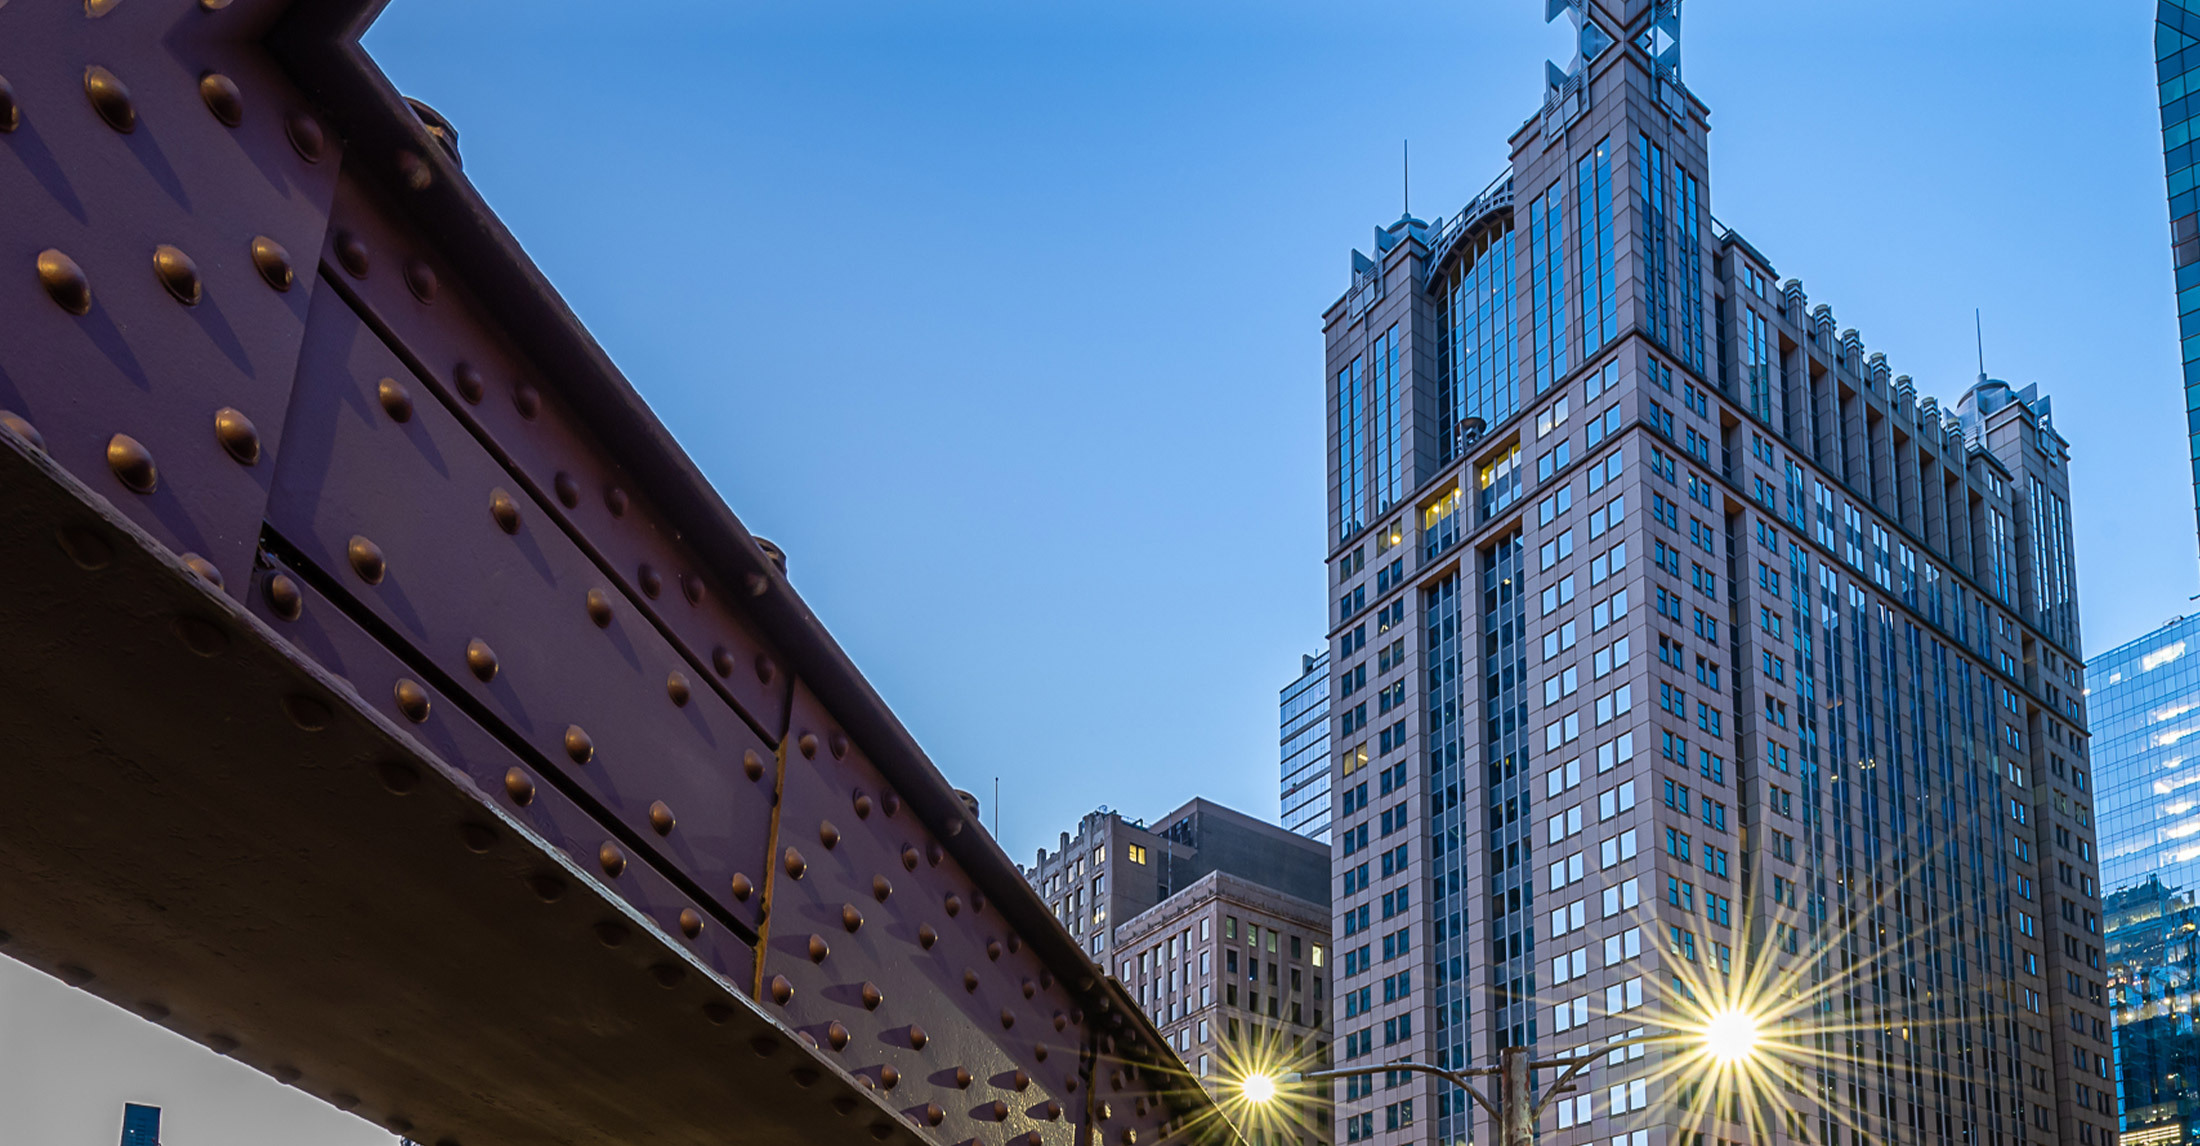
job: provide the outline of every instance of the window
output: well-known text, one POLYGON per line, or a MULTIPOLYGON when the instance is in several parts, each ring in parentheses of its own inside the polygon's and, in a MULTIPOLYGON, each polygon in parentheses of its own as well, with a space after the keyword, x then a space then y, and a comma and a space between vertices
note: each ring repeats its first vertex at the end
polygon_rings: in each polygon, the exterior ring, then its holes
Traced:
POLYGON ((1126 844, 1126 859, 1133 863, 1143 865, 1148 862, 1146 846, 1137 844, 1126 844))

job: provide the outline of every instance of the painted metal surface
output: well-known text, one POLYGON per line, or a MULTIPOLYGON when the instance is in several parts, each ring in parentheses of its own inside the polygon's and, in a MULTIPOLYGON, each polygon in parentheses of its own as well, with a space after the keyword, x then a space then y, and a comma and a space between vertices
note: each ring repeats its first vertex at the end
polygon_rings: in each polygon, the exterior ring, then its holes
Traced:
POLYGON ((869 1138, 957 1144, 1223 1142, 1234 1137, 1125 993, 1088 960, 794 592, 776 550, 749 535, 464 180, 448 123, 398 97, 357 46, 372 0, 109 0, 0 6, 0 539, 0 722, 12 759, 0 776, 0 854, 27 877, 0 884, 3 949, 320 1096, 422 1141, 790 1142, 869 1138))

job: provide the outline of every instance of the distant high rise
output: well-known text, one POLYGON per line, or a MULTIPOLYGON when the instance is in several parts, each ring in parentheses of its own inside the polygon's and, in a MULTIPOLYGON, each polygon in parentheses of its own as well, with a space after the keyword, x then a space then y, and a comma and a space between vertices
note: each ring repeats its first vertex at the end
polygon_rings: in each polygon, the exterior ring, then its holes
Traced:
POLYGON ((2189 1146, 2200 1141, 2200 1039, 2193 1030, 2195 1012, 2200 1009, 2200 910, 2191 891, 2173 892, 2152 874, 2134 885, 2112 892, 2106 903, 2109 987, 2113 1009, 2119 1104, 2123 1117, 2122 1146, 2189 1146))
MULTIPOLYGON (((1539 1131, 1560 1143, 1746 1142, 1777 1146, 2112 1146, 2114 1118, 2069 502, 2069 451, 2039 390, 1981 377, 1947 407, 1918 389, 1712 212, 1708 109, 1681 81, 1674 0, 1551 0, 1574 24, 1578 54, 1510 138, 1511 167, 1449 218, 1380 227, 1325 320, 1337 1004, 1330 1009, 1339 1064, 1376 1066, 1400 1058, 1474 1068, 1514 1044, 1550 1057, 1658 1027, 1687 1027, 1728 990, 1795 1017, 1792 1083, 1763 1108, 1700 1090, 1665 1050, 1598 1064, 1576 1093, 1551 1104, 1539 1131)), ((1339 1085, 1339 1143, 1488 1143, 1499 1137, 1457 1090, 1395 1072, 1339 1085)))
POLYGON ((1195 799, 1149 825, 1143 820, 1131 821, 1105 806, 1083 817, 1075 835, 1063 831, 1057 850, 1038 849, 1033 866, 1019 869, 1094 959, 1105 966, 1116 928, 1209 873, 1221 870, 1306 901, 1327 903, 1328 867, 1321 851, 1303 837, 1205 799, 1195 799))
POLYGON ((2179 618, 2145 636, 2093 658, 2088 671, 2091 688, 2087 706, 2094 719, 2093 756, 2100 817, 2101 878, 2111 891, 2157 879, 2171 892, 2200 891, 2200 745, 2200 614, 2179 618))
POLYGON ((119 1146, 159 1146, 159 1127, 161 1112, 159 1107, 136 1104, 125 1104, 119 1146))
POLYGON ((1280 692, 1281 822, 1286 829, 1327 843, 1330 837, 1330 695, 1329 654, 1325 649, 1321 654, 1302 657, 1302 674, 1280 692))
POLYGON ((2200 0, 2158 0, 2155 40, 2159 101, 2161 106, 2183 364, 2183 382, 2190 429, 2191 455, 2196 496, 2200 498, 2200 186, 2200 142, 2195 141, 2195 127, 2200 124, 2200 0))

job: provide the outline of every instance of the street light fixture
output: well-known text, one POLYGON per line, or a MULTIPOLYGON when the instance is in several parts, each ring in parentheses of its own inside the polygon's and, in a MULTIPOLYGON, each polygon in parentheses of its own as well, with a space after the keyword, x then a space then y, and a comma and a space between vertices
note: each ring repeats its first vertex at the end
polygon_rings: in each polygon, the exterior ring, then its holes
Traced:
POLYGON ((1732 1066, 1754 1055, 1759 1041, 1757 1018, 1743 1011, 1732 1010, 1715 1014, 1702 1030, 1633 1037, 1579 1049, 1573 1054, 1546 1060, 1532 1060, 1530 1047, 1503 1047, 1498 1066, 1450 1070, 1419 1062, 1401 1060, 1374 1066, 1345 1067, 1273 1077, 1263 1074, 1250 1075, 1239 1084, 1244 1098, 1257 1104, 1274 1101, 1281 1085, 1394 1072, 1430 1074, 1458 1087, 1494 1117, 1499 1130, 1499 1146, 1534 1146, 1534 1127, 1553 1097, 1572 1090, 1572 1080, 1600 1057, 1637 1045, 1694 1042, 1723 1065, 1732 1066), (1562 1070, 1539 1101, 1532 1099, 1529 1073, 1536 1069, 1562 1070), (1494 1103, 1469 1080, 1487 1076, 1496 1076, 1498 1100, 1494 1103))

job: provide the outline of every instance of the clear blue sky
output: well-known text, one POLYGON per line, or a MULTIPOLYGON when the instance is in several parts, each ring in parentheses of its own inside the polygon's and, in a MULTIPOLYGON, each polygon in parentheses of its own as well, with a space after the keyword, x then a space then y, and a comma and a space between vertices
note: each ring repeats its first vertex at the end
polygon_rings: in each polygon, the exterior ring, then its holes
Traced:
MULTIPOLYGON (((794 581, 949 776, 987 800, 1000 776, 1005 843, 1020 860, 1098 803, 1155 816, 1196 793, 1276 815, 1276 691, 1323 640, 1321 313, 1347 283, 1347 252, 1400 213, 1399 141, 1412 138, 1415 213, 1450 214, 1504 166, 1504 139, 1536 107, 1543 64, 1566 36, 1540 23, 1541 0, 1334 3, 1147 0, 568 3, 564 0, 395 0, 367 42, 392 79, 458 125, 470 175, 746 523, 787 548, 794 581)), ((2183 611, 2197 585, 2147 1, 1689 0, 1684 39, 1686 78, 1713 110, 1713 208, 1929 393, 1952 401, 1975 373, 1971 310, 1983 308, 1989 370, 2049 389, 2073 451, 2085 624, 2097 651, 2183 611)))

